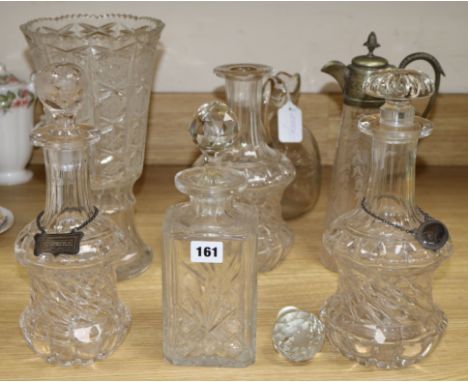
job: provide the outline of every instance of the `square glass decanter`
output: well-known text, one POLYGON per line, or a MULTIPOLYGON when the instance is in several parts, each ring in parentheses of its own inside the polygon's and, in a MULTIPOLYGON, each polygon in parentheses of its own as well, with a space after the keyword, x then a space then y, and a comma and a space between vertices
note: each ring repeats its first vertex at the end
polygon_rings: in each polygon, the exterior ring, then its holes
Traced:
POLYGON ((175 182, 177 189, 183 193, 189 195, 190 201, 171 206, 167 211, 164 223, 163 280, 163 305, 164 355, 167 360, 178 365, 245 367, 255 361, 256 310, 256 294, 257 280, 256 276, 257 214, 256 210, 235 200, 235 196, 247 187, 247 182, 242 172, 228 168, 217 162, 217 155, 231 145, 237 136, 237 124, 232 111, 223 104, 215 102, 201 106, 190 129, 192 136, 204 154, 205 166, 183 170, 176 175, 175 182))

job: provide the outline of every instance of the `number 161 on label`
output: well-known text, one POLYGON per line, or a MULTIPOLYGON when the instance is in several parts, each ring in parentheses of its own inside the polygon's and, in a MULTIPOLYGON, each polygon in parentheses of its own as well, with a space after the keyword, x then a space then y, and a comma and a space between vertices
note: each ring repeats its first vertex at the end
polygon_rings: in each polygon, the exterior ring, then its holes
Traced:
POLYGON ((191 262, 200 263, 223 263, 223 242, 209 241, 191 241, 190 248, 191 262))

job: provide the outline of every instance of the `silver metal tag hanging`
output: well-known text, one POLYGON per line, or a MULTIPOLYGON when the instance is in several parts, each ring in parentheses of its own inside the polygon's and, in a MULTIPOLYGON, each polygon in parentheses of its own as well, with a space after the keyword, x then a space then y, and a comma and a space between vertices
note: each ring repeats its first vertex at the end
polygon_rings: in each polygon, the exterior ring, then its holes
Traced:
POLYGON ((71 232, 69 233, 58 233, 54 234, 44 233, 39 233, 34 236, 35 243, 34 250, 34 255, 38 256, 42 253, 50 253, 56 256, 60 254, 75 255, 79 253, 81 240, 84 236, 83 232, 71 232))

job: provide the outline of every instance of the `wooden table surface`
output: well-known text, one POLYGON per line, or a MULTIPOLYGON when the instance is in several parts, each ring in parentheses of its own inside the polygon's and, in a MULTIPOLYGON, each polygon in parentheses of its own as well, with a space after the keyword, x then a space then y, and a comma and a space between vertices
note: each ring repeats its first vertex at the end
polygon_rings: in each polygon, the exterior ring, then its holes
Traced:
POLYGON ((131 331, 123 344, 111 357, 92 366, 67 368, 48 365, 31 352, 22 338, 17 319, 29 300, 27 272, 16 264, 13 251, 13 243, 20 229, 43 209, 45 184, 42 166, 33 166, 34 180, 24 186, 0 187, 0 205, 13 210, 16 220, 14 226, 0 237, 0 379, 192 379, 203 380, 222 379, 281 380, 341 379, 468 379, 468 305, 466 293, 468 286, 468 167, 425 167, 417 169, 417 195, 420 206, 447 224, 454 242, 455 254, 436 273, 434 279, 434 299, 449 317, 448 330, 436 350, 419 364, 403 370, 386 371, 360 366, 345 359, 326 342, 322 352, 309 363, 298 365, 290 363, 276 355, 271 343, 271 330, 278 310, 285 305, 294 305, 317 314, 321 305, 336 288, 336 274, 326 270, 319 261, 322 228, 330 170, 326 168, 324 172, 324 184, 318 204, 312 212, 289 223, 296 236, 294 247, 285 262, 272 272, 260 275, 258 286, 257 359, 255 364, 244 369, 200 368, 173 366, 164 361, 162 354, 161 269, 161 226, 165 209, 170 205, 184 198, 173 187, 173 176, 180 167, 147 166, 135 189, 137 197, 137 224, 142 237, 155 250, 154 262, 147 272, 135 279, 118 284, 120 296, 132 311, 133 319, 131 331))

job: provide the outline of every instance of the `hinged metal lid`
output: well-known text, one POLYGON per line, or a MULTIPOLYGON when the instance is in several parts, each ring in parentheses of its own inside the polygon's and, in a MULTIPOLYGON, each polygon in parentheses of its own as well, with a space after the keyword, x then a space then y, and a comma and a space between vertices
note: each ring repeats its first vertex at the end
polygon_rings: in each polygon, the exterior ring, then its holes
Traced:
POLYGON ((367 41, 363 45, 367 47, 369 51, 367 55, 362 55, 352 58, 352 66, 358 66, 363 68, 374 69, 381 69, 386 67, 389 65, 387 60, 383 57, 377 56, 373 53, 376 48, 380 47, 380 45, 377 41, 377 38, 375 32, 371 32, 368 37, 367 41))

